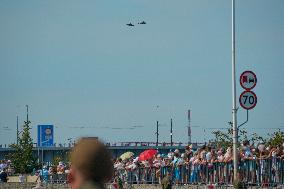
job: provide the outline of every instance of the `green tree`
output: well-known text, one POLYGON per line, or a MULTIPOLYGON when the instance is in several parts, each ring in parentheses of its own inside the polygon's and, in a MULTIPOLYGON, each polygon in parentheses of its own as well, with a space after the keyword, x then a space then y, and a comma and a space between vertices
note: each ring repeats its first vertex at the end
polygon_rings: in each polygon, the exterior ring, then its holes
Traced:
MULTIPOLYGON (((224 131, 217 130, 212 132, 215 136, 215 141, 218 147, 224 147, 222 148, 232 147, 233 143, 233 136, 232 138, 233 133, 232 122, 228 122, 229 126, 229 127, 224 131)), ((248 136, 248 134, 246 130, 244 129, 239 129, 238 131, 239 137, 238 142, 239 142, 238 146, 240 146, 241 143, 245 141, 251 141, 254 143, 256 143, 258 141, 264 141, 264 139, 260 136, 255 133, 254 133, 250 136, 248 136)))
POLYGON ((23 126, 23 130, 21 135, 18 139, 18 144, 13 144, 9 147, 13 148, 13 152, 9 154, 9 157, 12 161, 12 163, 17 174, 18 173, 28 173, 32 172, 32 170, 36 165, 36 160, 33 156, 32 150, 33 148, 33 142, 30 133, 30 121, 25 121, 23 126))
POLYGON ((229 128, 224 132, 219 130, 211 132, 215 135, 215 142, 218 148, 220 147, 229 148, 227 147, 232 146, 233 142, 232 135, 232 130, 233 129, 229 128))
POLYGON ((269 136, 271 137, 269 138, 267 144, 268 142, 268 145, 276 147, 277 146, 281 146, 284 142, 284 132, 281 132, 280 129, 269 136))
POLYGON ((52 164, 53 166, 57 166, 58 165, 61 160, 62 162, 62 157, 58 156, 55 156, 53 159, 52 164))
POLYGON ((253 133, 250 140, 255 144, 256 144, 261 141, 264 143, 266 143, 266 140, 262 137, 257 134, 258 133, 253 133))

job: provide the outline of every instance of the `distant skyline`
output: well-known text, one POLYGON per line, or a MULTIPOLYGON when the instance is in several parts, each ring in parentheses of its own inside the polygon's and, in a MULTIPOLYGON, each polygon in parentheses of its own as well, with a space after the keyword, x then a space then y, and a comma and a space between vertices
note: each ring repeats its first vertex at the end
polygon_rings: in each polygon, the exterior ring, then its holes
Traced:
MULTIPOLYGON (((187 142, 187 110, 191 109, 192 142, 201 142, 213 138, 212 128, 225 128, 232 119, 231 66, 231 0, 182 0, 178 1, 162 0, 151 1, 147 0, 135 1, 131 0, 113 1, 98 0, 69 1, 38 1, 34 0, 18 1, 1 0, 0 5, 0 84, 1 88, 0 99, 0 144, 8 144, 16 141, 16 118, 18 114, 21 126, 26 118, 25 104, 29 105, 32 137, 36 143, 36 125, 41 124, 55 124, 55 143, 67 143, 69 138, 77 138, 83 136, 97 136, 107 142, 130 141, 156 141, 156 121, 161 122, 159 141, 170 142, 170 119, 173 118, 174 142, 187 142), (145 20, 145 25, 137 24, 145 20), (127 26, 131 22, 135 27, 127 26)), ((265 137, 277 128, 284 129, 284 19, 284 0, 236 0, 236 59, 237 77, 245 70, 254 70, 259 80, 254 90, 259 99, 255 108, 249 112, 249 122, 244 126, 250 134, 255 132, 265 137)), ((246 112, 241 107, 238 112, 238 123, 245 121, 246 112)), ((243 90, 237 82, 237 97, 243 90)))

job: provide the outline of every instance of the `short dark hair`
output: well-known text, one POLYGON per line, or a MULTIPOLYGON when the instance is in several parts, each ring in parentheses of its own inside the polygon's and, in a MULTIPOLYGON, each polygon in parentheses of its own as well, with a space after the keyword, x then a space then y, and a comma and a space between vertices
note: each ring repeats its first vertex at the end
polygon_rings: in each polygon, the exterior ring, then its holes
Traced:
POLYGON ((97 139, 93 138, 82 138, 78 142, 73 149, 71 153, 71 162, 74 167, 79 170, 79 171, 86 180, 95 182, 103 184, 105 182, 106 182, 112 178, 113 174, 113 165, 111 153, 108 151, 104 144, 97 139))

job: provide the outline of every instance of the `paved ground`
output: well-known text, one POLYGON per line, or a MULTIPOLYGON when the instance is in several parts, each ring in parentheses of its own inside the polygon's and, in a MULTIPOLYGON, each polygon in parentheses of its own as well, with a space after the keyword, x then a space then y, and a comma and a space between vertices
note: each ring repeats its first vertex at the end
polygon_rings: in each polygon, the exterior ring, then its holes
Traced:
MULTIPOLYGON (((0 189, 30 189, 36 186, 36 183, 0 183, 0 189)), ((173 186, 173 189, 190 189, 188 188, 195 189, 218 189, 233 189, 233 187, 231 186, 220 186, 192 185, 189 185, 185 186, 173 186)), ((139 185, 131 185, 125 186, 125 189, 161 189, 161 186, 159 185, 149 184, 143 184, 139 185)), ((42 187, 45 189, 72 189, 67 185, 53 184, 49 184, 42 187)), ((270 187, 269 188, 280 189, 284 189, 284 186, 281 186, 277 187, 270 187)), ((262 188, 260 187, 250 186, 252 187, 248 187, 248 189, 255 189, 262 188)), ((111 188, 109 185, 105 188, 107 189, 111 188)), ((261 187, 263 188, 268 188, 268 187, 261 187)))

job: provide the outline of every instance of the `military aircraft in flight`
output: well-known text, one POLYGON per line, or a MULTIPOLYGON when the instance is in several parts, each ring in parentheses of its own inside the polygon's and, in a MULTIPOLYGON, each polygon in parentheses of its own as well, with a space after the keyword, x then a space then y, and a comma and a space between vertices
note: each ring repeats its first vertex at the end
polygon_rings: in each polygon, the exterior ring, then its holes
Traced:
POLYGON ((131 23, 125 25, 129 26, 135 26, 130 22, 131 23))
POLYGON ((144 21, 140 22, 137 23, 139 24, 146 24, 146 22, 144 21))

